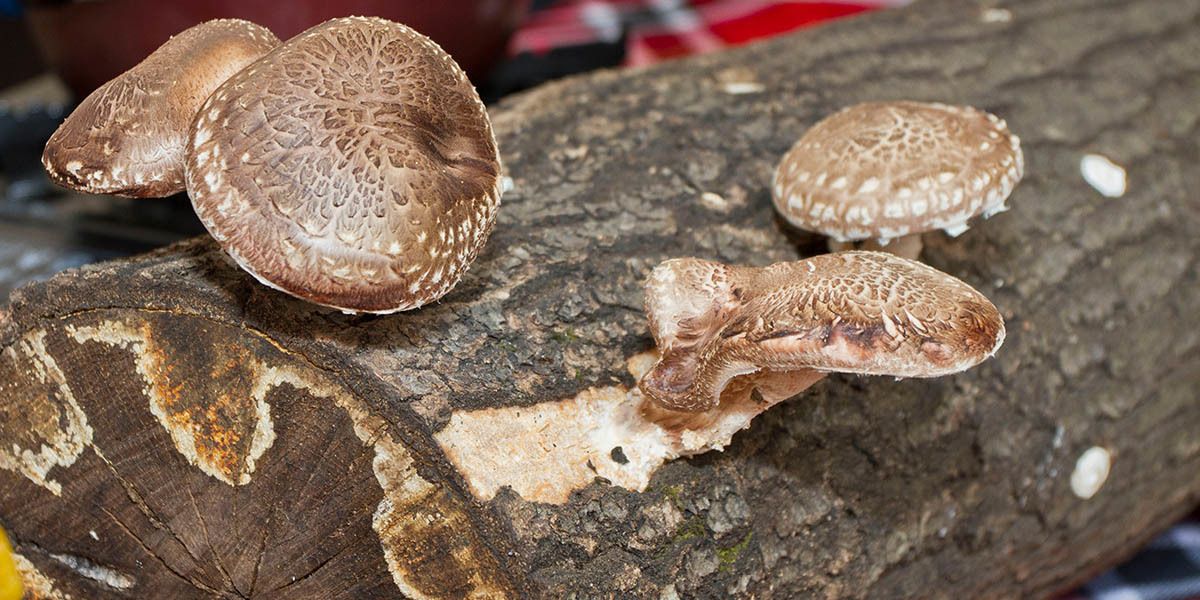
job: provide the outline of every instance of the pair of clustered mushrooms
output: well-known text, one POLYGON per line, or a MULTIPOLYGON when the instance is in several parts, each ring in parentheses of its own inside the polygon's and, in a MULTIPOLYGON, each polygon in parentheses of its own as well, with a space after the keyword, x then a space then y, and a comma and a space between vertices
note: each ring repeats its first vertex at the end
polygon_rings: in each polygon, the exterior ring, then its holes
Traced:
MULTIPOLYGON (((381 19, 352 17, 328 21, 282 43, 267 29, 241 20, 209 20, 174 37, 138 65, 90 94, 48 141, 42 163, 55 182, 85 192, 156 198, 186 191, 201 221, 234 261, 264 284, 305 300, 348 312, 385 313, 414 309, 441 297, 455 285, 487 239, 506 183, 486 109, 464 73, 434 42, 407 27, 381 19)), ((984 296, 956 278, 916 262, 922 232, 938 228, 957 236, 973 216, 998 213, 1023 170, 1018 141, 995 116, 973 109, 910 101, 854 105, 813 126, 782 159, 772 184, 775 207, 793 225, 825 234, 840 244, 862 240, 894 252, 847 251, 763 267, 736 267, 694 258, 667 260, 652 271, 646 285, 646 309, 660 356, 638 385, 652 403, 646 412, 695 413, 716 409, 731 378, 770 388, 773 379, 802 381, 795 393, 829 371, 925 378, 962 371, 994 354, 1004 338, 1003 318, 984 296)))

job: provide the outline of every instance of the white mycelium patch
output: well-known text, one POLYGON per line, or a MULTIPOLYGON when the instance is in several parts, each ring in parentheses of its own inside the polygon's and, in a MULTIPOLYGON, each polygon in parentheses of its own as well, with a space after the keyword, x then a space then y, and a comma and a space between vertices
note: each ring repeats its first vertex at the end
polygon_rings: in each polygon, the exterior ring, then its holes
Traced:
POLYGON ((741 95, 759 93, 765 91, 765 86, 757 82, 728 82, 723 85, 722 90, 726 93, 732 95, 741 95))
POLYGON ((1080 160, 1080 168, 1081 174, 1085 181, 1104 196, 1112 198, 1123 196, 1127 188, 1126 170, 1104 156, 1096 154, 1087 154, 1080 160))
MULTIPOLYGON (((572 492, 585 487, 599 477, 632 491, 645 491, 655 470, 670 460, 725 448, 735 433, 747 427, 753 418, 775 404, 793 396, 822 378, 823 374, 807 372, 758 383, 760 401, 751 399, 752 387, 743 386, 722 396, 721 408, 701 415, 663 411, 652 406, 636 387, 611 386, 586 389, 575 397, 528 406, 514 406, 454 412, 448 425, 434 437, 463 476, 476 498, 488 501, 505 485, 529 501, 564 504, 572 492)), ((631 374, 638 379, 657 361, 657 353, 651 352, 631 356, 627 366, 631 374)))
POLYGON ((445 452, 465 476, 474 495, 481 499, 491 499, 502 486, 510 486, 526 500, 561 504, 566 502, 571 492, 586 485, 599 475, 626 489, 644 490, 653 470, 671 457, 665 431, 641 419, 638 413, 640 393, 619 386, 587 389, 574 398, 527 407, 510 407, 456 412, 447 426, 435 436, 445 452), (625 464, 614 459, 614 451, 624 455, 625 464))
POLYGON ((700 203, 707 208, 719 212, 727 212, 730 208, 730 202, 720 195, 712 192, 705 192, 700 195, 700 203))
POLYGON ((13 552, 12 556, 17 570, 28 597, 49 600, 72 600, 72 596, 57 589, 55 582, 39 570, 34 564, 21 554, 13 552))
POLYGON ((989 8, 982 11, 980 18, 981 21, 987 23, 1007 23, 1012 21, 1013 16, 1010 10, 1002 8, 989 8))
POLYGON ((1107 480, 1111 467, 1111 454, 1105 448, 1094 446, 1085 451, 1077 460, 1070 478, 1070 485, 1074 494, 1081 499, 1089 499, 1097 493, 1107 480))
POLYGON ((51 553, 49 556, 84 578, 93 580, 115 589, 124 590, 132 588, 136 582, 131 576, 116 570, 101 565, 82 557, 64 554, 51 553))
MULTIPOLYGON (((19 368, 27 366, 32 377, 39 383, 52 386, 58 390, 53 397, 46 396, 45 400, 56 405, 60 427, 55 431, 36 448, 23 448, 14 443, 8 448, 0 447, 0 468, 19 473, 56 495, 61 495, 62 488, 60 482, 49 478, 49 471, 55 467, 70 467, 92 442, 93 432, 82 409, 77 402, 61 370, 52 356, 47 352, 44 340, 46 335, 45 331, 36 331, 26 335, 13 345, 0 351, 0 359, 7 359, 19 368)), ((16 402, 19 398, 0 398, 4 402, 16 402)))

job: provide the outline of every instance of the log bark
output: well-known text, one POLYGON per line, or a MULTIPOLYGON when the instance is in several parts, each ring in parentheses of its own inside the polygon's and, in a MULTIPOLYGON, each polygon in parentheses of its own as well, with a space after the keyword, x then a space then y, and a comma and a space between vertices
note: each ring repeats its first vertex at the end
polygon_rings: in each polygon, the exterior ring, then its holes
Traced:
POLYGON ((1195 505, 1200 495, 1200 374, 1199 173, 1200 3, 1195 0, 1031 0, 1007 3, 928 0, 740 49, 640 70, 606 72, 553 84, 504 102, 493 111, 506 168, 515 181, 485 252, 454 291, 438 304, 390 317, 351 317, 315 308, 263 287, 228 263, 211 240, 197 239, 137 258, 84 268, 16 292, 0 326, 0 523, 11 535, 30 587, 44 597, 648 597, 1044 597, 1111 566, 1195 505), (788 229, 773 213, 768 185, 774 163, 806 127, 842 105, 889 97, 972 104, 1001 115, 1023 140, 1028 173, 1011 200, 1013 209, 956 238, 927 234, 923 260, 978 287, 1004 311, 1010 334, 997 357, 961 376, 923 382, 834 376, 758 418, 728 449, 664 465, 640 493, 598 478, 559 503, 528 501, 510 487, 483 498, 444 451, 440 436, 458 415, 624 392, 635 384, 626 362, 651 346, 641 305, 641 279, 661 259, 691 255, 759 265, 818 253, 823 241, 788 229), (1128 171, 1127 194, 1104 198, 1081 179, 1079 163, 1085 153, 1105 154, 1128 171), (1088 500, 1071 489, 1078 458, 1091 447, 1107 449, 1113 465, 1106 483, 1088 500))

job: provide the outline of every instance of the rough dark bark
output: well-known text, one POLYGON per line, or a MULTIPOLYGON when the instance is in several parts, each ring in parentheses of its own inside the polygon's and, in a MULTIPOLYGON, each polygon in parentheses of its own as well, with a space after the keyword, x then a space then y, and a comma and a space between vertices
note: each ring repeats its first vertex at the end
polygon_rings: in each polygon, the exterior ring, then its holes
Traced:
POLYGON ((386 318, 350 317, 314 308, 262 287, 227 263, 208 239, 73 272, 16 293, 0 334, 0 521, 43 586, 76 597, 391 597, 398 581, 431 598, 465 595, 576 597, 1045 596, 1114 564, 1200 499, 1200 352, 1199 195, 1200 1, 1033 0, 1008 4, 931 0, 739 50, 638 71, 604 73, 555 84, 508 101, 493 112, 507 168, 516 181, 487 249, 456 290, 435 306, 386 318), (633 386, 624 362, 650 346, 639 295, 643 275, 663 258, 694 255, 759 265, 813 253, 821 241, 788 230, 773 214, 767 185, 774 162, 810 123, 846 103, 883 98, 913 98, 972 104, 1002 115, 1023 139, 1028 171, 1007 212, 956 238, 927 235, 924 260, 975 285, 1002 307, 1009 337, 996 358, 961 376, 929 382, 834 377, 762 416, 725 451, 667 464, 642 494, 597 481, 561 505, 529 503, 508 489, 488 501, 476 501, 433 437, 460 410, 543 403, 602 386, 633 386), (1103 198, 1080 179, 1079 160, 1085 152, 1103 153, 1129 169, 1130 190, 1123 198, 1103 198), (1094 445, 1113 453, 1113 472, 1098 495, 1083 501, 1067 483, 1078 456, 1094 445), (755 93, 727 94, 730 81, 761 85, 755 93))

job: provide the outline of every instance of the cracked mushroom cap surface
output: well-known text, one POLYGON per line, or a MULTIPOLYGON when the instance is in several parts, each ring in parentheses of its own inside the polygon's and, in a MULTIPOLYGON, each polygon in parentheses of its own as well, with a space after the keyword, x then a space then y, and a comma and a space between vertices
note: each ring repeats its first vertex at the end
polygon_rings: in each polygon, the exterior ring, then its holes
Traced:
POLYGON ((997 116, 971 107, 907 101, 863 103, 845 108, 812 126, 783 157, 774 175, 773 198, 777 210, 792 225, 845 242, 876 238, 882 241, 939 229, 956 236, 966 230, 968 220, 978 215, 988 216, 1006 210, 1005 201, 1023 174, 1023 158, 1018 139, 997 116))
POLYGON ((735 267, 694 258, 667 260, 654 269, 646 284, 647 309, 651 330, 660 351, 660 360, 640 381, 642 392, 662 407, 685 412, 714 409, 726 384, 734 377, 763 371, 780 372, 798 369, 902 377, 934 377, 960 372, 995 354, 1006 335, 1000 312, 985 296, 960 280, 918 262, 879 252, 842 252, 763 267, 735 267))
POLYGON ((265 28, 241 19, 217 19, 198 24, 174 36, 140 63, 88 95, 48 140, 42 158, 44 169, 57 184, 82 192, 140 197, 165 197, 184 190, 184 159, 193 118, 206 98, 224 81, 280 44, 275 35, 265 28))
POLYGON ((433 41, 405 26, 378 18, 352 17, 332 20, 307 30, 224 83, 208 100, 195 120, 187 169, 188 190, 201 221, 235 261, 265 284, 311 302, 351 312, 389 313, 419 307, 449 292, 486 241, 492 227, 502 191, 500 161, 490 122, 478 94, 459 66, 433 41))

